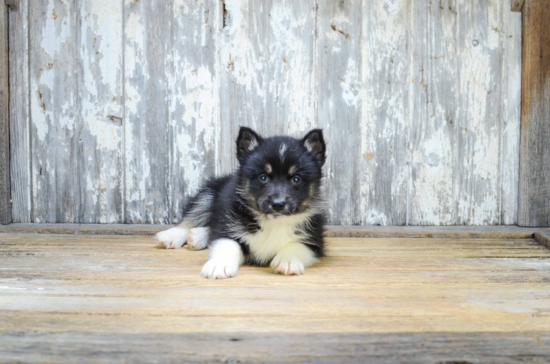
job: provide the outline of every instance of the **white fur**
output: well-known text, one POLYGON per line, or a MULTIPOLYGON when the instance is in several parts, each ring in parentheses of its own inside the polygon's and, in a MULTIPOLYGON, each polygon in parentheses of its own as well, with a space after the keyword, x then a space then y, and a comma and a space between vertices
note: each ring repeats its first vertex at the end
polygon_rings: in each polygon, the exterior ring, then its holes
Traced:
POLYGON ((188 247, 193 250, 202 250, 208 247, 208 243, 209 233, 209 229, 205 227, 197 227, 199 228, 194 228, 190 230, 187 242, 188 247))
POLYGON ((249 143, 248 150, 251 151, 252 151, 259 145, 257 140, 255 139, 257 138, 252 138, 254 139, 250 140, 250 145, 249 143))
POLYGON ((178 249, 182 247, 187 241, 190 229, 187 225, 181 224, 179 226, 171 228, 167 230, 157 233, 155 237, 159 243, 167 249, 178 249))
POLYGON ((313 252, 304 245, 300 243, 290 243, 280 250, 272 261, 270 265, 275 272, 287 275, 300 275, 305 272, 305 268, 314 264, 318 259, 315 257, 313 252))
POLYGON ((213 279, 224 279, 236 276, 238 272, 238 270, 244 259, 240 245, 236 241, 229 239, 218 239, 212 243, 209 249, 210 251, 210 258, 207 263, 203 266, 201 273, 202 277, 213 279))
POLYGON ((296 234, 297 226, 305 222, 311 215, 307 214, 296 214, 296 215, 277 217, 272 216, 267 219, 260 217, 259 223, 262 228, 257 233, 252 235, 246 234, 241 237, 248 243, 250 250, 250 255, 255 259, 265 264, 272 259, 287 246, 294 244, 301 245, 305 250, 310 250, 301 243, 302 237, 296 234))
POLYGON ((287 149, 287 145, 284 143, 283 142, 280 146, 279 151, 281 163, 284 163, 285 155, 285 153, 287 149))

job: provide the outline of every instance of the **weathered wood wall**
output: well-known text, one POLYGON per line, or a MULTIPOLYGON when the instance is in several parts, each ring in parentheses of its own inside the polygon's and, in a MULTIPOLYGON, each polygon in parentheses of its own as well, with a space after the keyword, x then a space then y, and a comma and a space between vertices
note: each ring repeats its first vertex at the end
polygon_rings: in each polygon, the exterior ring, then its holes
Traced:
POLYGON ((523 58, 521 134, 520 162, 520 190, 518 223, 524 226, 550 226, 550 78, 550 2, 542 0, 527 0, 523 7, 523 58))
POLYGON ((10 172, 9 168, 10 164, 9 139, 9 73, 8 50, 8 9, 4 2, 0 1, 0 224, 7 224, 12 221, 10 200, 11 196, 10 189, 10 172))
POLYGON ((298 136, 313 127, 324 127, 329 144, 326 185, 330 222, 336 224, 453 225, 513 224, 517 222, 521 75, 521 14, 511 12, 508 0, 387 0, 383 1, 285 0, 174 0, 166 1, 50 0, 30 3, 22 0, 20 12, 10 14, 10 73, 16 76, 12 84, 12 175, 13 219, 17 222, 40 222, 169 223, 179 221, 182 206, 204 177, 229 172, 235 168, 234 141, 239 125, 251 126, 266 135, 282 133, 298 136))

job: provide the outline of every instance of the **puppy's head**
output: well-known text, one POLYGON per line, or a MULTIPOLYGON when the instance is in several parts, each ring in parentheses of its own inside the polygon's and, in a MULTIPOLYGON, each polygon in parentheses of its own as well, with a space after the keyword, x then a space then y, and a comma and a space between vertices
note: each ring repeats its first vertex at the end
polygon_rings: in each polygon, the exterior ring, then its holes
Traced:
POLYGON ((309 211, 317 207, 320 198, 319 191, 322 174, 322 167, 326 158, 326 147, 321 129, 312 130, 302 139, 280 136, 268 138, 263 138, 249 128, 241 127, 237 141, 237 157, 239 161, 240 193, 250 207, 259 213, 271 218, 276 218, 309 211))

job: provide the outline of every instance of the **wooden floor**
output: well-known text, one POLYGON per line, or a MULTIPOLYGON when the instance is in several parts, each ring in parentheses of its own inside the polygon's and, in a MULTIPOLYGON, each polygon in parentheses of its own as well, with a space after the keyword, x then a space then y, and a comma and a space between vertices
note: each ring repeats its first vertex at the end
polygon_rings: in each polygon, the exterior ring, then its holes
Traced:
POLYGON ((149 236, 54 235, 46 234, 0 234, 0 362, 225 362, 232 363, 297 361, 301 362, 438 363, 550 363, 550 251, 533 239, 328 238, 328 257, 301 276, 288 277, 273 274, 269 268, 242 267, 237 277, 229 280, 208 280, 200 277, 200 270, 207 258, 207 252, 157 249, 149 236))

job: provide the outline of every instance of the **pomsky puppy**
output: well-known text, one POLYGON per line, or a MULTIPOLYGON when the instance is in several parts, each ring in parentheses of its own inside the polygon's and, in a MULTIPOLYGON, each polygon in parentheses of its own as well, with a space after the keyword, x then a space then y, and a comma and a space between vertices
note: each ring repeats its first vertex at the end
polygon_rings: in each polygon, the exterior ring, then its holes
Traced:
POLYGON ((287 275, 299 275, 304 273, 304 268, 310 266, 323 256, 324 248, 323 232, 325 219, 320 191, 322 168, 326 158, 326 147, 321 129, 312 130, 301 140, 283 136, 263 138, 249 128, 241 127, 237 140, 237 155, 239 167, 236 173, 207 181, 185 207, 182 222, 177 226, 157 234, 156 238, 166 249, 177 249, 186 244, 192 249, 199 250, 209 248, 210 258, 202 269, 202 276, 213 279, 229 278, 235 276, 243 263, 264 266, 270 265, 275 272, 287 275))

